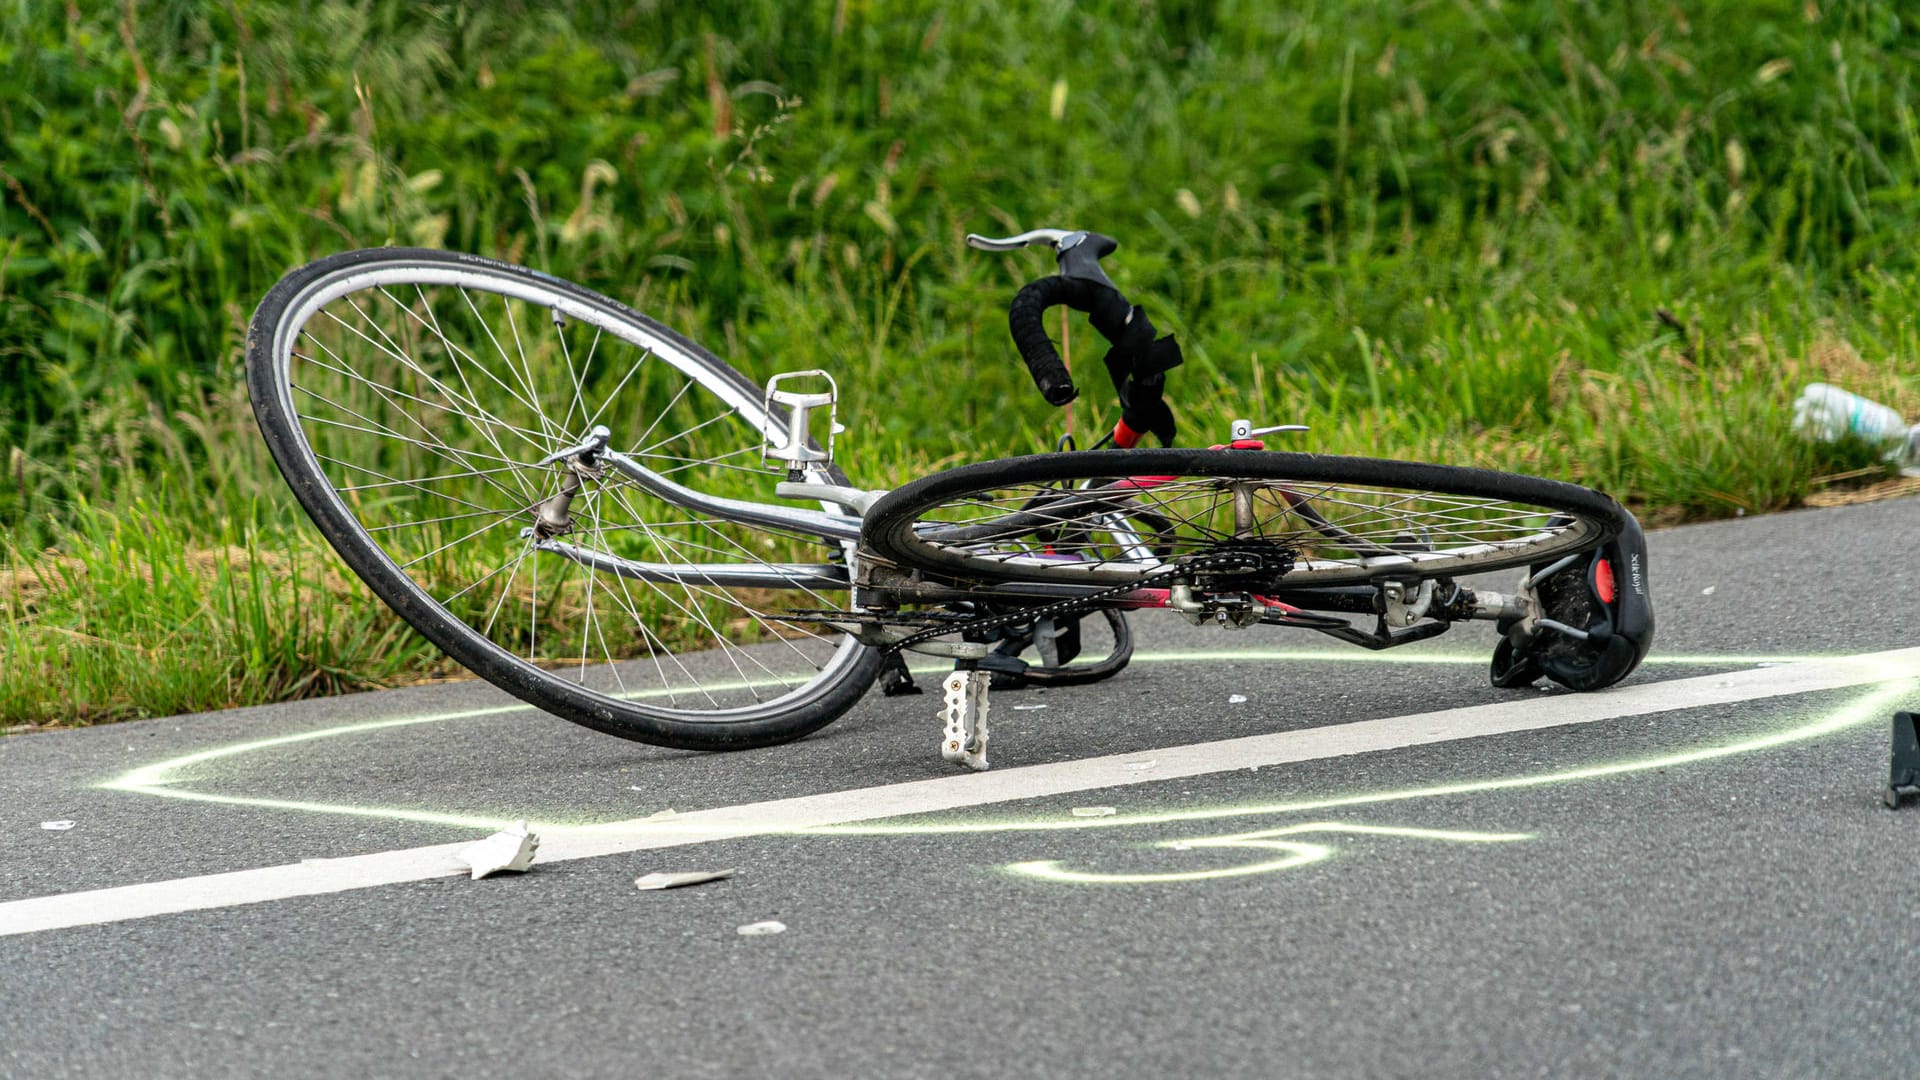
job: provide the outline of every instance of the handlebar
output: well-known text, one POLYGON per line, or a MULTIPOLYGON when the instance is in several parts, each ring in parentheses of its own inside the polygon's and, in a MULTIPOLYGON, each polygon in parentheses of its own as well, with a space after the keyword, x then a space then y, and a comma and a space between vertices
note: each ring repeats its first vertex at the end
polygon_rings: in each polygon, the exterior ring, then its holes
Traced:
POLYGON ((1164 373, 1181 362, 1180 350, 1171 337, 1156 339, 1153 325, 1142 310, 1132 305, 1103 271, 1099 261, 1119 247, 1114 238, 1093 232, 1038 229, 1000 240, 969 233, 966 243, 979 250, 1010 251, 1041 242, 1054 247, 1060 274, 1032 281, 1018 292, 1009 310, 1009 326, 1013 341, 1043 397, 1052 405, 1063 406, 1074 400, 1079 391, 1044 327, 1044 312, 1061 304, 1083 313, 1112 346, 1104 361, 1122 401, 1123 415, 1115 439, 1129 446, 1149 430, 1171 446, 1175 424, 1162 396, 1164 373))
MULTIPOLYGON (((1014 342, 1042 395, 1050 404, 1061 406, 1071 402, 1078 394, 1072 378, 1045 329, 1043 315, 1047 309, 1062 304, 1091 316, 1096 325, 1117 320, 1123 325, 1131 307, 1117 290, 1082 279, 1060 275, 1035 280, 1019 290, 1009 309, 1009 325, 1014 342)), ((1102 331, 1112 342, 1114 335, 1102 331)))

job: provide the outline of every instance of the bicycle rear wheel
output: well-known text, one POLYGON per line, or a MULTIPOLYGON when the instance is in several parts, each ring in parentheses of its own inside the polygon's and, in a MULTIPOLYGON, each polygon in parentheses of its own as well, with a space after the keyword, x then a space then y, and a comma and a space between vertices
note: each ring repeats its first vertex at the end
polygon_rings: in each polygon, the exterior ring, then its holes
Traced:
MULTIPOLYGON (((604 425, 612 448, 702 493, 761 499, 776 478, 757 466, 762 435, 781 432, 784 416, 768 416, 759 387, 694 342, 615 301, 547 275, 490 260, 438 251, 377 249, 332 256, 291 272, 267 294, 249 327, 246 374, 256 418, 282 474, 332 546, 383 601, 454 659, 508 692, 566 719, 622 737, 685 749, 738 749, 795 739, 833 720, 862 695, 878 670, 879 655, 848 636, 780 618, 783 608, 840 606, 822 578, 798 590, 783 568, 851 561, 853 547, 714 520, 658 499, 613 469, 580 468, 556 457, 604 425), (735 567, 733 577, 634 578, 609 571, 615 565, 735 567), (533 529, 544 506, 564 523, 533 529)), ((826 468, 814 478, 844 485, 838 469, 826 468)))
POLYGON ((1522 475, 1432 464, 1279 452, 1172 448, 1043 454, 964 466, 911 482, 879 499, 867 516, 862 539, 874 554, 898 564, 957 579, 1117 585, 1137 580, 1180 558, 1235 549, 1263 551, 1292 563, 1283 580, 1288 587, 1348 585, 1379 580, 1452 576, 1532 564, 1593 549, 1621 532, 1626 512, 1610 498, 1584 487, 1522 475))

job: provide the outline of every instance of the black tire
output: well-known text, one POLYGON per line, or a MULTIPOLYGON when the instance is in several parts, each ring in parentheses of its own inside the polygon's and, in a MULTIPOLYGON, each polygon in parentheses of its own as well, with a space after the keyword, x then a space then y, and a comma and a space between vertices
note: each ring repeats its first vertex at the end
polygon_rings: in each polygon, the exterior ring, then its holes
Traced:
MULTIPOLYGON (((247 380, 256 419, 278 466, 306 512, 345 562, 386 604, 448 655, 501 689, 564 719, 623 738, 682 749, 739 750, 794 740, 831 722, 862 696, 879 669, 879 654, 843 635, 812 633, 740 598, 743 589, 647 581, 637 601, 629 582, 535 547, 522 518, 558 489, 566 469, 538 459, 596 421, 654 408, 671 433, 709 397, 721 427, 678 433, 661 454, 642 436, 633 452, 715 472, 736 467, 701 457, 704 445, 734 445, 716 432, 754 439, 774 421, 763 413, 761 388, 691 340, 616 301, 548 275, 487 259, 439 251, 390 248, 342 253, 291 271, 265 296, 248 329, 247 380), (585 598, 575 677, 570 639, 563 654, 541 616, 540 573, 552 567, 547 619, 585 598), (525 566, 533 588, 522 657, 517 622, 501 621, 525 566), (600 348, 639 354, 616 384, 593 368, 600 348), (462 558, 474 564, 466 590, 426 579, 462 558), (414 558, 405 558, 477 519, 487 522, 476 531, 414 558), (473 595, 498 589, 498 600, 481 628, 473 595), (473 313, 461 345, 446 329, 463 309, 473 313), (514 352, 494 339, 499 360, 483 355, 488 340, 512 327, 514 352), (516 560, 480 576, 501 541, 516 560), (666 690, 631 688, 650 663, 666 690), (711 631, 706 651, 674 649, 711 631), (732 680, 712 658, 716 650, 740 676, 732 680), (427 464, 423 472, 399 472, 395 461, 427 464), (538 323, 551 316, 551 341, 538 323)), ((663 517, 610 470, 585 482, 573 511, 591 519, 590 543, 650 545, 684 564, 709 552, 766 563, 727 523, 663 517)), ((812 540, 814 562, 853 553, 812 540)), ((838 469, 822 469, 822 479, 845 484, 838 469)))
POLYGON ((907 483, 879 500, 867 514, 862 541, 875 555, 900 565, 958 580, 1117 585, 1137 580, 1175 558, 1235 547, 1264 548, 1297 560, 1284 579, 1288 587, 1351 585, 1389 578, 1445 577, 1520 566, 1598 547, 1618 534, 1627 518, 1611 498, 1584 487, 1521 475, 1422 463, 1264 451, 1165 448, 1041 454, 960 467, 907 483), (1053 543, 1038 551, 1024 538, 1105 521, 1133 531, 1154 516, 1174 524, 1174 536, 1107 538, 1064 553, 1053 543), (1234 524, 1235 482, 1245 494, 1249 529, 1234 524))

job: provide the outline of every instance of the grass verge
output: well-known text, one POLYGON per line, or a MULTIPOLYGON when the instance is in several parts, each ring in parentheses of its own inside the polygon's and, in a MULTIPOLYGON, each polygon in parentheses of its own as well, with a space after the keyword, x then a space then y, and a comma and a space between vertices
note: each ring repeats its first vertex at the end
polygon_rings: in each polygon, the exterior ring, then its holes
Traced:
POLYGON ((301 696, 431 676, 445 666, 342 574, 286 497, 239 398, 241 335, 256 300, 285 269, 337 249, 395 242, 480 251, 587 283, 681 329, 752 375, 826 366, 845 388, 843 455, 857 482, 881 487, 945 464, 1038 449, 1111 422, 1085 325, 1073 332, 1089 391, 1071 421, 1038 402, 1005 339, 1005 301, 1047 262, 968 253, 961 236, 1054 224, 1094 227, 1122 239, 1112 274, 1188 352, 1172 381, 1187 443, 1218 440, 1232 417, 1313 425, 1304 448, 1479 465, 1576 480, 1615 494, 1655 524, 1781 509, 1886 477, 1869 447, 1803 444, 1786 422, 1801 383, 1832 380, 1920 417, 1920 273, 1910 243, 1920 219, 1920 137, 1914 120, 1920 36, 1899 7, 1865 0, 1759 0, 1688 5, 1428 2, 1296 5, 747 3, 651 8, 609 3, 405 5, 397 0, 86 5, 24 0, 0 28, 0 338, 0 724, 88 722, 301 696))

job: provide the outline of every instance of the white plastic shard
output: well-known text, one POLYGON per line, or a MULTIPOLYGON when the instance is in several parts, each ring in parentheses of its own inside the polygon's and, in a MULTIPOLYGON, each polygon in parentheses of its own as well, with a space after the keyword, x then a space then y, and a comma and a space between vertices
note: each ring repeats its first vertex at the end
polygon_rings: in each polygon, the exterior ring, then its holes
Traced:
POLYGON ((725 879, 733 875, 733 868, 714 871, 661 872, 650 873, 635 879, 634 885, 641 891, 662 890, 694 885, 725 879))
POLYGON ((988 719, 988 691, 991 676, 986 671, 954 671, 943 680, 943 717, 942 756, 948 761, 964 765, 976 771, 989 769, 986 751, 989 734, 988 719))
POLYGON ((1114 816, 1117 812, 1115 807, 1108 806, 1073 807, 1070 812, 1072 817, 1088 818, 1114 816))
POLYGON ((460 850, 455 856, 471 868, 471 878, 475 880, 502 872, 525 872, 532 866, 539 843, 538 836, 531 832, 528 821, 522 819, 512 826, 460 850))
POLYGON ((775 920, 769 920, 740 926, 735 930, 739 936, 763 936, 783 933, 787 928, 785 924, 775 920))
POLYGON ((43 830, 64 832, 73 829, 77 823, 72 820, 64 820, 41 821, 40 826, 43 830))
POLYGON ((1233 694, 1229 696, 1228 701, 1231 704, 1236 704, 1245 703, 1248 699, 1245 695, 1239 694, 1233 694))

